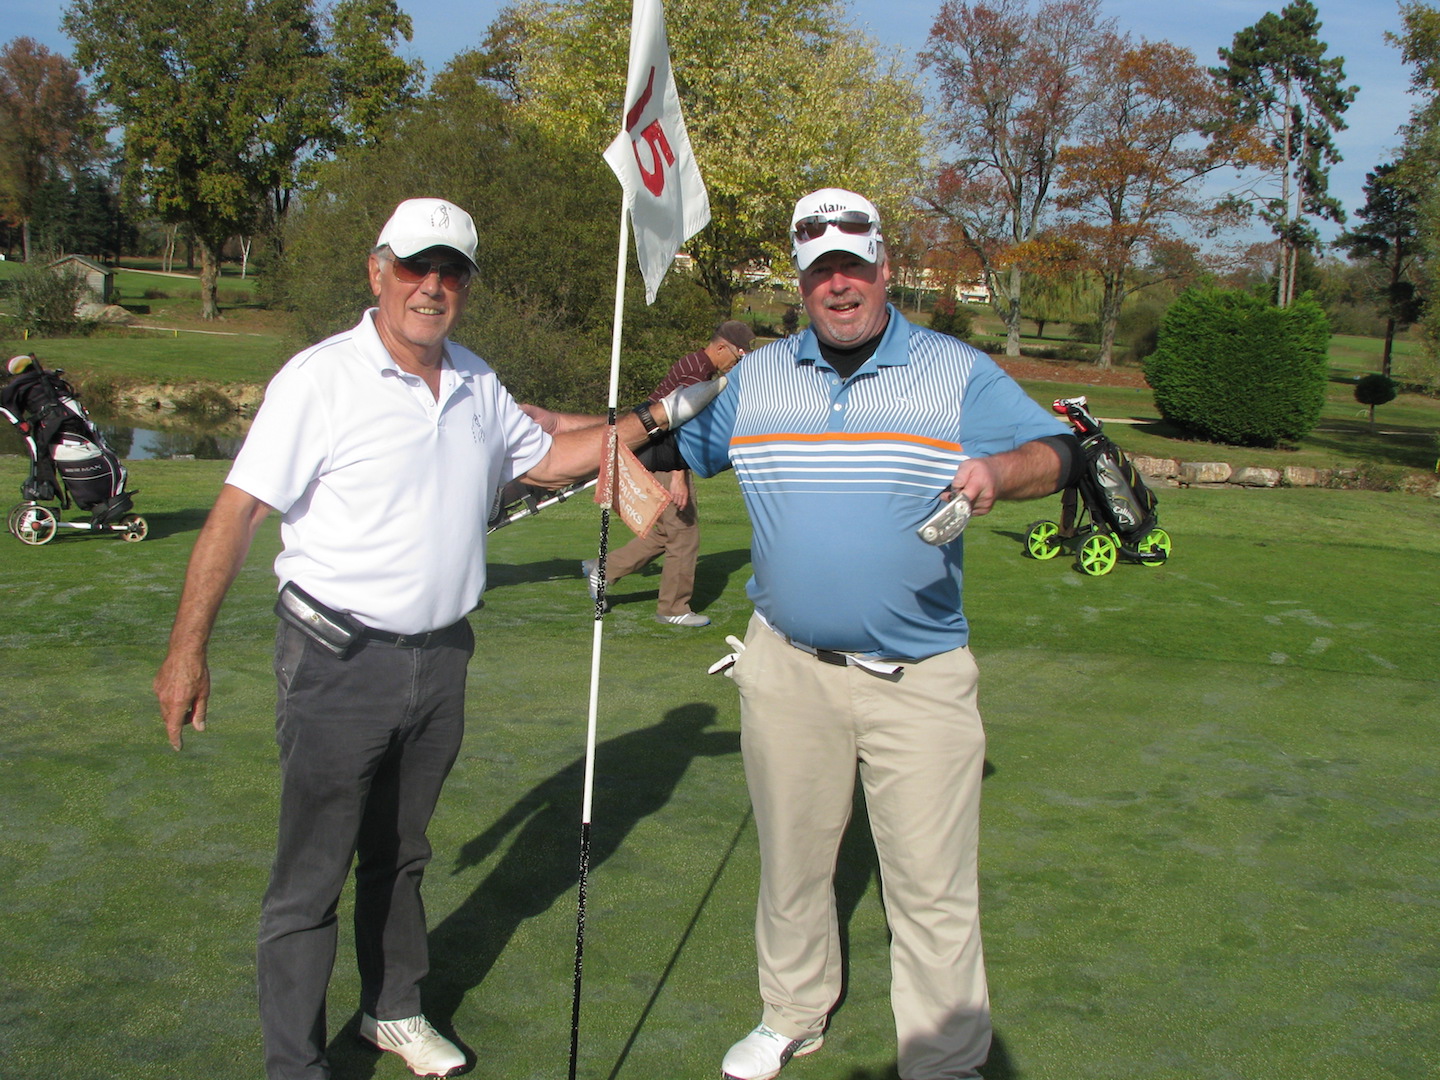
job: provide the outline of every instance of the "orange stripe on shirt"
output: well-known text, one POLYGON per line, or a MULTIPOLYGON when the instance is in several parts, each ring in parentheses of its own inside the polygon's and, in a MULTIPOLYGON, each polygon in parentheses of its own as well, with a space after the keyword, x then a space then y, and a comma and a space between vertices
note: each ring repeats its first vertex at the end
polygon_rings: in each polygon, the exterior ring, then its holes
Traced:
POLYGON ((814 434, 777 434, 732 436, 731 446, 756 445, 771 443, 798 443, 815 444, 829 442, 871 443, 876 442, 898 442, 915 444, 950 451, 964 452, 960 443, 928 438, 907 433, 887 432, 844 433, 837 432, 814 434))

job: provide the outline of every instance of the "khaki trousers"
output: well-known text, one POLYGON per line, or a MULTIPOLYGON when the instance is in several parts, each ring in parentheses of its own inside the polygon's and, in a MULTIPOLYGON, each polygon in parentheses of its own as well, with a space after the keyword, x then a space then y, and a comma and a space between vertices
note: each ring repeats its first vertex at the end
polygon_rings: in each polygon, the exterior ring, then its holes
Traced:
MULTIPOLYGON (((672 504, 667 505, 661 516, 646 536, 636 537, 616 551, 607 554, 606 568, 607 586, 642 568, 659 556, 664 555, 656 614, 664 617, 689 613, 694 586, 699 544, 698 510, 692 493, 690 504, 682 512, 672 504)), ((655 478, 668 489, 669 472, 656 472, 655 478)))
POLYGON ((882 897, 891 934, 892 998, 901 1080, 956 1080, 974 1076, 988 1054, 991 1032, 978 914, 977 856, 979 804, 985 740, 976 702, 976 664, 966 648, 907 665, 898 676, 878 675, 857 666, 834 666, 800 650, 752 617, 744 651, 732 672, 741 696, 742 754, 759 836, 762 869, 755 937, 765 1024, 792 1039, 820 1033, 841 992, 841 955, 833 880, 840 843, 850 819, 857 766, 881 868, 882 897))

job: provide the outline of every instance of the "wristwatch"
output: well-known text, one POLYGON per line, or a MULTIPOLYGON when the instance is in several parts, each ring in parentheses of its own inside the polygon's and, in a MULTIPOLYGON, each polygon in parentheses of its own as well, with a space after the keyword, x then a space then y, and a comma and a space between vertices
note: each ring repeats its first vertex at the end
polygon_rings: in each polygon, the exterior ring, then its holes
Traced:
POLYGON ((634 407, 633 412, 640 420, 647 435, 653 440, 662 436, 663 432, 655 420, 651 412, 651 403, 647 400, 634 407))

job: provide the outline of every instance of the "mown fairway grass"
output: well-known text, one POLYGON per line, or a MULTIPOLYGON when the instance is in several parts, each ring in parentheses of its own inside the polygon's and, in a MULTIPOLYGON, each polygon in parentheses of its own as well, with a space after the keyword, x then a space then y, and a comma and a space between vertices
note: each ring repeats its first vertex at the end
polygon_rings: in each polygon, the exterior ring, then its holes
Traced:
MULTIPOLYGON (((1125 564, 1099 580, 1020 556, 1026 523, 1056 513, 1058 501, 1006 506, 970 526, 967 589, 989 738, 982 849, 984 919, 997 1037, 987 1080, 1307 1080, 1342 1076, 1409 1080, 1440 1075, 1440 851, 1436 842, 1440 501, 1374 492, 1162 490, 1161 519, 1176 541, 1173 560, 1158 569, 1125 564)), ((75 1080, 260 1075, 252 986, 254 921, 270 858, 276 795, 269 654, 276 527, 269 523, 221 616, 212 651, 212 729, 168 750, 149 695, 188 552, 226 466, 216 462, 140 462, 132 470, 152 537, 141 544, 72 536, 35 550, 0 536, 6 690, 0 702, 0 906, 6 914, 0 965, 0 1075, 75 1080)), ((740 763, 734 686, 703 671, 745 627, 749 531, 732 479, 701 485, 704 531, 697 602, 716 622, 697 632, 654 624, 656 576, 623 580, 606 626, 579 1075, 596 1080, 714 1077, 722 1051, 757 1018, 751 940, 757 857, 740 763)), ((596 510, 580 498, 492 537, 492 586, 478 615, 466 744, 431 831, 436 854, 426 885, 434 952, 426 1008, 479 1054, 478 1077, 547 1080, 565 1075, 568 1048, 580 793, 592 612, 576 563, 595 548, 596 510)), ((878 1080, 894 1076, 885 935, 869 841, 852 829, 837 881, 850 986, 823 1051, 786 1068, 793 1080, 878 1080)), ((346 898, 331 1002, 336 1080, 407 1077, 401 1063, 354 1047, 356 983, 346 898)), ((0 491, 16 491, 24 464, 0 457, 0 491)), ((845 558, 845 537, 816 537, 816 558, 845 558)))

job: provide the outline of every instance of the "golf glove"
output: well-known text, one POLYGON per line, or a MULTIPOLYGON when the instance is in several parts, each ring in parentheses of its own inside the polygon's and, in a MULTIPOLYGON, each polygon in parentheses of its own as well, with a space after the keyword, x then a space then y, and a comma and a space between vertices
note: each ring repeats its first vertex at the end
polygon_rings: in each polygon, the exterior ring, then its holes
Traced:
POLYGON ((667 429, 673 431, 702 411, 723 391, 728 381, 723 374, 712 380, 679 387, 661 399, 660 404, 664 407, 667 420, 667 429))
POLYGON ((726 641, 735 651, 731 652, 708 668, 708 674, 722 673, 727 677, 733 678, 731 670, 745 649, 745 645, 743 641, 732 635, 727 635, 726 641))

